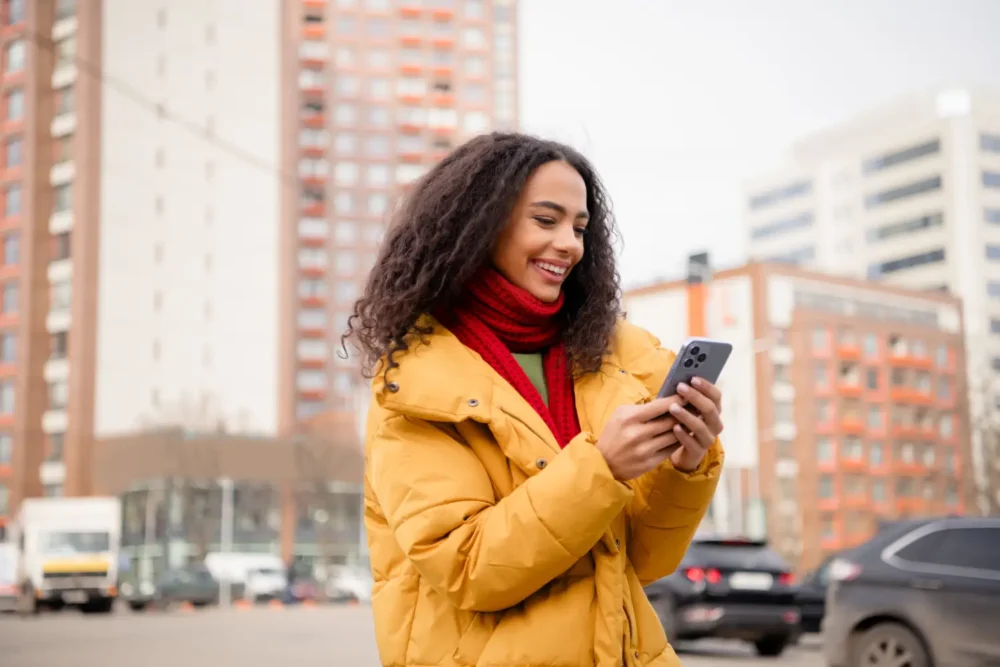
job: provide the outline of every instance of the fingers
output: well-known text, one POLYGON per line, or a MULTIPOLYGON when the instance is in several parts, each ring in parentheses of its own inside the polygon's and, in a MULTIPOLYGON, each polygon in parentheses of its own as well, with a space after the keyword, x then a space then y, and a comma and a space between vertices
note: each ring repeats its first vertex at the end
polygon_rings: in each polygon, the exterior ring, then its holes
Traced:
POLYGON ((646 422, 667 414, 671 405, 680 403, 682 399, 677 396, 669 396, 669 397, 653 399, 648 403, 638 406, 636 411, 633 415, 637 421, 646 422))
POLYGON ((703 445, 698 439, 687 433, 683 427, 679 425, 673 430, 678 439, 679 445, 673 452, 670 457, 675 468, 683 472, 691 472, 696 469, 704 457, 708 447, 703 445))
POLYGON ((721 404, 722 395, 720 390, 713 384, 699 377, 692 378, 692 384, 696 390, 706 396, 715 404, 718 411, 721 412, 722 405, 721 404))
POLYGON ((723 429, 723 424, 721 418, 719 407, 710 397, 691 387, 683 383, 678 386, 678 393, 688 401, 690 406, 695 409, 689 411, 699 416, 705 423, 713 434, 717 436, 723 429))
POLYGON ((688 431, 700 442, 707 448, 714 443, 716 436, 710 429, 704 420, 696 416, 687 410, 678 405, 671 406, 671 414, 678 420, 679 424, 673 428, 676 434, 678 429, 685 430, 681 427, 687 427, 686 431, 688 431))

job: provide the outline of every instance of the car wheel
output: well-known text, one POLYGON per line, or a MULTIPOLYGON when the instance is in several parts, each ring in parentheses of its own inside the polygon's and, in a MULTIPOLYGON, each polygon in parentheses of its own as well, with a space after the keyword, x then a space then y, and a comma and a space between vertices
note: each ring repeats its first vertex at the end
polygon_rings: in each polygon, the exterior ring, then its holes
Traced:
POLYGON ((144 602, 129 602, 128 605, 131 611, 136 612, 140 612, 145 610, 148 605, 144 602))
POLYGON ((755 649, 758 655, 765 657, 778 657, 783 653, 789 642, 789 637, 785 636, 766 636, 754 642, 755 649))
POLYGON ((854 642, 851 665, 864 665, 870 667, 931 667, 928 653, 920 639, 909 629, 897 623, 884 623, 875 626, 864 633, 854 642))

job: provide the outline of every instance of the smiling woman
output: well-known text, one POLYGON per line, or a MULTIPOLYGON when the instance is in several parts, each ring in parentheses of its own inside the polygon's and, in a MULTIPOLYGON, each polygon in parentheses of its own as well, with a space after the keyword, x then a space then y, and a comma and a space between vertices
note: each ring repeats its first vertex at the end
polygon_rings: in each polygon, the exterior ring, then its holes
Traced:
POLYGON ((567 146, 518 134, 491 134, 468 141, 417 182, 395 219, 344 337, 359 348, 374 379, 366 431, 365 518, 374 583, 372 604, 382 665, 556 665, 673 666, 679 664, 642 587, 675 569, 710 503, 722 466, 720 392, 706 381, 678 388, 683 397, 654 398, 674 356, 649 334, 621 320, 619 280, 613 253, 614 224, 606 195, 590 162, 567 146), (680 407, 689 402, 698 414, 680 407))

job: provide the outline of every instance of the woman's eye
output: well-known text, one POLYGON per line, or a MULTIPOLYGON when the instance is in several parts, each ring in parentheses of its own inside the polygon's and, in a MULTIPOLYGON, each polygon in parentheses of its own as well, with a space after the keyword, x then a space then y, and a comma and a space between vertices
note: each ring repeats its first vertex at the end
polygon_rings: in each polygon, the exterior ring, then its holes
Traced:
POLYGON ((536 215, 535 220, 541 224, 549 225, 555 224, 555 220, 550 218, 537 216, 536 215))
POLYGON ((585 227, 578 227, 574 230, 578 236, 585 236, 587 233, 587 228, 585 227))

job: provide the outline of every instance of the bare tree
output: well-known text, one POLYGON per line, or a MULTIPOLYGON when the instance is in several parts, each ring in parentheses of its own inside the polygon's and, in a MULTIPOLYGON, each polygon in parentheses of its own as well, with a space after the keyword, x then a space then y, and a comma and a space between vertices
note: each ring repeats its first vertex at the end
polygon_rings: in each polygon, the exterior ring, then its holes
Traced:
POLYGON ((988 515, 1000 515, 1000 393, 997 381, 992 379, 983 379, 973 385, 973 394, 970 398, 970 437, 973 447, 979 449, 974 459, 972 468, 974 472, 976 497, 974 504, 979 510, 988 515))
POLYGON ((295 442, 296 479, 294 488, 295 504, 300 515, 307 516, 314 533, 318 555, 318 562, 325 571, 329 569, 339 536, 338 530, 339 518, 338 496, 331 483, 331 473, 334 463, 335 451, 310 436, 303 436, 295 442))

